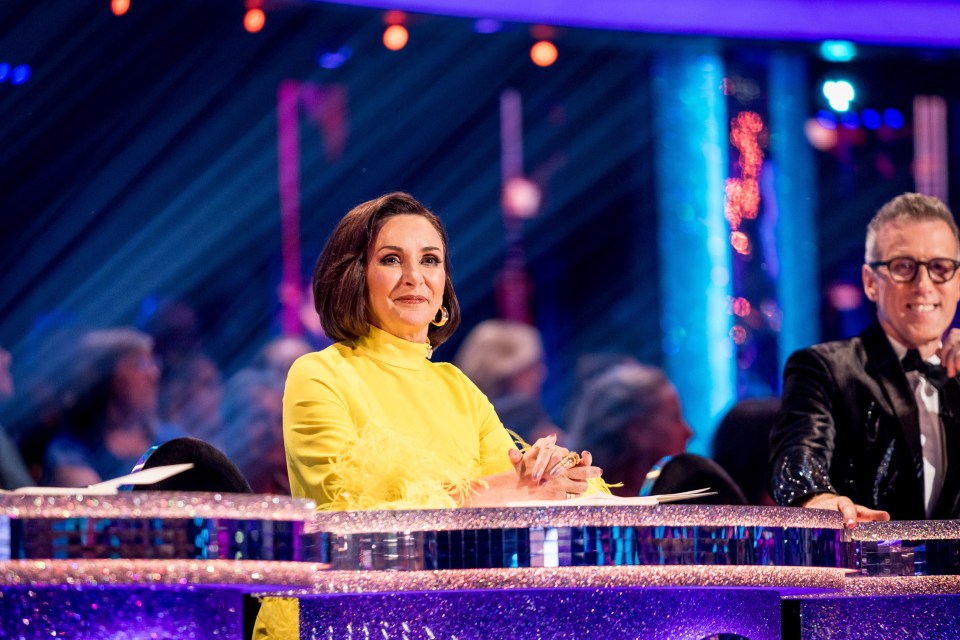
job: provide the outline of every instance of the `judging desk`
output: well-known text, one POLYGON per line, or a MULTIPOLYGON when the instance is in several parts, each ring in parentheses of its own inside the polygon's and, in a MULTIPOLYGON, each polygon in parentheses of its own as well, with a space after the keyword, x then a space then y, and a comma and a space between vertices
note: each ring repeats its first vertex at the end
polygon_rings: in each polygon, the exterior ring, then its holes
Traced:
POLYGON ((299 601, 301 639, 683 638, 955 638, 960 630, 960 521, 877 523, 844 530, 839 512, 805 509, 692 505, 519 507, 515 508, 315 513, 313 502, 275 496, 196 493, 133 492, 109 496, 0 494, 0 638, 243 638, 263 596, 293 598, 299 601))

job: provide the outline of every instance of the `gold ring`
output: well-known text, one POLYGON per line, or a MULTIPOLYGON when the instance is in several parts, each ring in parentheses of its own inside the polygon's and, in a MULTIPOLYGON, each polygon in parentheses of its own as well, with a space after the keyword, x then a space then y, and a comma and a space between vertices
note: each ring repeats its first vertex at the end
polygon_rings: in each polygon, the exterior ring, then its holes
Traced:
POLYGON ((574 467, 581 463, 581 459, 578 453, 571 451, 563 457, 560 461, 560 463, 564 468, 569 469, 574 467))
POLYGON ((568 492, 566 492, 565 497, 565 499, 572 499, 577 497, 577 494, 568 492))

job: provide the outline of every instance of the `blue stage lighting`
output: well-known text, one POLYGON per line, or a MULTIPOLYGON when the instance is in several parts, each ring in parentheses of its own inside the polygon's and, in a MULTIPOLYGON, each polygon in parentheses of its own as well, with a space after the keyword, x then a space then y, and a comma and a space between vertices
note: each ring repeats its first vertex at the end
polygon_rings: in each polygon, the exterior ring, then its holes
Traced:
POLYGON ((885 124, 892 129, 899 129, 903 127, 904 121, 902 114, 897 109, 889 108, 885 110, 884 109, 883 118, 885 124))
POLYGON ((19 85, 23 84, 29 80, 31 74, 31 70, 29 66, 25 64, 21 64, 13 68, 11 75, 11 84, 15 85, 19 85))
POLYGON ((861 121, 864 127, 871 130, 876 130, 881 126, 882 122, 881 115, 876 110, 867 108, 861 114, 861 121))
POLYGON ((859 118, 856 112, 851 111, 847 111, 841 114, 841 123, 844 128, 849 129, 854 129, 858 128, 859 124, 859 118))
POLYGON ((701 50, 674 50, 659 53, 653 65, 654 130, 658 132, 656 151, 658 201, 671 203, 660 211, 657 240, 648 250, 660 250, 661 269, 660 274, 662 345, 665 369, 683 399, 686 417, 697 426, 697 436, 690 444, 690 451, 707 455, 715 424, 736 398, 736 358, 730 333, 733 323, 729 312, 731 256, 730 231, 724 215, 724 187, 728 174, 728 115, 725 96, 718 89, 725 78, 723 57, 708 47, 701 50), (696 359, 698 367, 689 366, 696 359))
POLYGON ((481 18, 474 22, 473 30, 477 33, 484 34, 489 34, 498 32, 502 29, 502 25, 498 20, 487 18, 481 18))
POLYGON ((318 55, 318 62, 319 66, 325 69, 335 69, 340 67, 352 56, 352 48, 345 46, 334 52, 323 52, 318 55))
POLYGON ((0 82, 6 82, 10 77, 12 68, 9 63, 3 62, 5 63, 0 63, 0 82))
POLYGON ((846 62, 851 60, 857 55, 857 48, 853 42, 842 40, 827 40, 820 44, 820 53, 822 58, 828 61, 835 62, 846 62))
POLYGON ((837 128, 837 119, 835 114, 831 111, 822 109, 818 111, 816 119, 818 124, 823 128, 832 130, 837 128))

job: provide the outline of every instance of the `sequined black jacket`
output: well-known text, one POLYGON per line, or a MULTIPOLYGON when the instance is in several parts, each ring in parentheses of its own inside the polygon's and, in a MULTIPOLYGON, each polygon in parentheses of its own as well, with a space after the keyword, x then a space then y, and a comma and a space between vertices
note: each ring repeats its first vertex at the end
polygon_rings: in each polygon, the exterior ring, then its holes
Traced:
MULTIPOLYGON (((867 507, 889 511, 892 519, 924 520, 922 452, 917 403, 896 354, 879 324, 874 324, 857 337, 843 341, 824 343, 793 353, 785 367, 782 406, 771 434, 771 494, 780 505, 797 505, 816 493, 831 492, 846 496, 867 507)), ((944 424, 948 464, 943 488, 933 518, 957 518, 960 514, 960 382, 950 379, 941 397, 941 418, 944 424)))

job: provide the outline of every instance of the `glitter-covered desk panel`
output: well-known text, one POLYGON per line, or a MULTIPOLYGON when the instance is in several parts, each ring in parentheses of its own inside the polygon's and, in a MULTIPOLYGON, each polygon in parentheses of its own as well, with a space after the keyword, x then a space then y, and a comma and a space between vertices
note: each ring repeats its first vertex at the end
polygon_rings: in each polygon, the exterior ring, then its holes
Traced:
POLYGON ((716 637, 743 637, 752 640, 773 640, 781 638, 780 599, 777 592, 763 589, 655 589, 596 588, 586 589, 432 592, 411 592, 301 597, 300 602, 300 639, 319 640, 347 639, 430 640, 604 639, 642 638, 646 640, 700 639, 716 637))
POLYGON ((888 639, 954 640, 960 636, 960 595, 954 594, 929 595, 814 597, 785 601, 783 605, 784 630, 784 640, 865 640, 888 639))
POLYGON ((853 549, 844 531, 837 529, 759 526, 610 526, 502 528, 426 531, 395 531, 383 533, 316 534, 304 536, 304 556, 339 570, 437 570, 540 567, 586 567, 663 565, 760 566, 852 568, 856 566, 853 549))
POLYGON ((243 635, 243 593, 235 589, 190 586, 177 588, 132 586, 122 588, 111 586, 89 587, 3 587, 0 591, 0 637, 24 640, 49 640, 53 638, 67 638, 71 640, 219 640, 240 639, 243 635))
POLYGON ((960 576, 960 521, 895 521, 893 522, 867 523, 858 526, 853 533, 860 568, 863 574, 871 576, 960 576))
POLYGON ((7 535, 0 534, 0 559, 194 559, 271 560, 280 561, 301 560, 300 547, 303 522, 280 520, 242 520, 198 517, 190 518, 120 518, 68 517, 64 518, 18 518, 0 522, 0 528, 7 525, 7 535))

